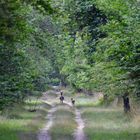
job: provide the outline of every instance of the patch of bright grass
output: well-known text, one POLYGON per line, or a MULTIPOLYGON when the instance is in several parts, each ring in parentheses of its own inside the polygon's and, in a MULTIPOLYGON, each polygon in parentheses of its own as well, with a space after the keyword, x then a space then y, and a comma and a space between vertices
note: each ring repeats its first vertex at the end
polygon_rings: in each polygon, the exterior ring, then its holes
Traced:
POLYGON ((76 106, 79 107, 89 107, 96 106, 100 105, 101 101, 102 100, 95 100, 92 96, 91 98, 89 97, 77 97, 76 100, 76 106))
POLYGON ((38 105, 42 104, 42 100, 38 99, 29 99, 24 102, 28 105, 38 105))

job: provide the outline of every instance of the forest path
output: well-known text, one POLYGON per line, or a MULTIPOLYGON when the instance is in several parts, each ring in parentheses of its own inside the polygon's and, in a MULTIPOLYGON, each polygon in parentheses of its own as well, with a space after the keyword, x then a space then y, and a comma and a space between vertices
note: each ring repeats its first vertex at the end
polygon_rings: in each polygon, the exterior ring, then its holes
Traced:
POLYGON ((77 109, 75 109, 75 113, 76 117, 75 119, 78 125, 77 129, 74 134, 75 140, 86 140, 86 138, 83 128, 84 130, 85 125, 83 119, 81 117, 81 112, 77 109))
MULTIPOLYGON (((82 119, 80 110, 78 110, 75 106, 75 113, 74 111, 75 115, 75 121, 77 124, 77 128, 74 133, 74 139, 77 140, 86 140, 86 137, 83 128, 84 130, 85 125, 83 119, 82 119)), ((64 101, 65 105, 66 103, 67 105, 72 107, 72 104, 66 101, 64 101)))
MULTIPOLYGON (((59 98, 60 94, 59 92, 54 90, 55 91, 51 93, 57 96, 55 97, 50 101, 46 101, 48 102, 52 105, 51 109, 48 112, 48 114, 46 118, 48 120, 44 128, 40 130, 39 134, 38 135, 38 140, 51 140, 51 135, 49 133, 50 128, 54 125, 56 124, 53 124, 54 117, 53 115, 55 111, 56 113, 58 106, 55 105, 59 103, 59 98)), ((69 105, 67 106, 72 107, 74 108, 75 120, 76 124, 77 122, 77 126, 76 130, 73 130, 74 134, 73 132, 74 138, 76 140, 86 140, 85 134, 83 128, 84 130, 85 124, 84 126, 84 121, 82 120, 80 111, 75 107, 73 107, 70 101, 70 97, 68 97, 64 96, 66 97, 64 101, 64 104, 69 105)), ((44 101, 48 100, 47 94, 45 94, 44 98, 43 96, 44 100, 44 101)))
POLYGON ((57 111, 56 102, 55 103, 54 99, 57 100, 59 99, 57 99, 58 97, 58 92, 51 90, 53 91, 49 91, 43 94, 42 99, 44 102, 45 103, 46 103, 51 105, 51 109, 49 110, 47 115, 46 118, 47 121, 44 127, 45 128, 42 128, 38 134, 38 140, 51 140, 51 137, 49 133, 50 128, 53 126, 54 115, 53 114, 57 111), (50 93, 51 95, 52 93, 52 98, 50 95, 50 99, 48 98, 50 93), (57 96, 54 96, 55 95, 57 96))
POLYGON ((51 135, 50 137, 49 131, 53 124, 53 118, 54 120, 53 113, 57 110, 56 106, 52 106, 52 107, 48 112, 48 114, 46 118, 48 119, 48 121, 43 129, 41 129, 38 135, 38 140, 51 140, 51 135))

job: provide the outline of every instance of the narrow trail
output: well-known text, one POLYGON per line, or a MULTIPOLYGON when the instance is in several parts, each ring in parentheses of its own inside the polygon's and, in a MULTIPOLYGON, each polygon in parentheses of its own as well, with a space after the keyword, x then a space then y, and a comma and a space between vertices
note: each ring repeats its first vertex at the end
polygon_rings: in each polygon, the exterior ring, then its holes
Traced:
MULTIPOLYGON (((53 104, 52 103, 52 107, 48 112, 48 116, 47 114, 46 119, 48 119, 48 120, 44 128, 40 130, 39 134, 38 135, 38 140, 51 140, 51 135, 50 137, 49 131, 53 124, 54 116, 53 117, 54 112, 58 111, 57 110, 57 107, 53 104)), ((74 140, 86 140, 86 138, 83 128, 84 130, 85 125, 83 119, 82 119, 80 111, 75 107, 75 112, 74 110, 75 116, 75 122, 77 123, 77 127, 74 133, 74 140)), ((73 107, 73 105, 69 102, 65 100, 64 103, 65 104, 69 106, 69 107, 73 107)), ((55 92, 56 96, 57 95, 56 99, 59 99, 59 92, 55 92)))
MULTIPOLYGON (((48 111, 48 115, 46 117, 47 121, 48 119, 47 123, 46 123, 44 128, 40 130, 40 132, 38 134, 38 140, 51 140, 51 135, 50 137, 49 131, 51 128, 53 124, 54 116, 53 115, 55 111, 56 113, 57 109, 57 108, 55 104, 50 105, 52 106, 50 110, 48 111)), ((48 94, 44 94, 46 95, 43 97, 44 100, 47 100, 47 96, 45 96, 48 94)), ((56 99, 57 97, 58 99, 58 94, 56 91, 55 94, 57 95, 56 99)))
POLYGON ((79 110, 77 109, 75 109, 75 113, 76 117, 75 119, 78 125, 77 129, 74 134, 75 140, 86 140, 86 138, 83 128, 84 130, 85 125, 83 119, 81 118, 81 114, 79 110))
MULTIPOLYGON (((84 130, 85 125, 83 119, 82 119, 80 111, 76 108, 75 109, 75 120, 77 124, 77 128, 74 133, 74 139, 77 140, 86 140, 86 137, 83 128, 84 130)), ((66 101, 64 101, 65 105, 66 103, 67 105, 72 107, 72 104, 66 101)))
POLYGON ((52 127, 53 123, 53 118, 54 120, 53 113, 58 109, 54 106, 52 106, 52 107, 48 112, 48 114, 46 118, 48 119, 48 121, 44 128, 40 130, 40 131, 38 135, 38 140, 51 140, 51 137, 48 131, 50 131, 48 130, 52 127))

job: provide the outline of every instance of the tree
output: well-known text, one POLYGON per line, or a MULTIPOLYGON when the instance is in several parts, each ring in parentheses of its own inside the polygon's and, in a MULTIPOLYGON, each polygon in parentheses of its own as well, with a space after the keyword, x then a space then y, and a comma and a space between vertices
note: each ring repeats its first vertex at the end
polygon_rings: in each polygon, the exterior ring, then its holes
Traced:
POLYGON ((48 77, 50 70, 51 72, 51 67, 49 61, 45 57, 41 48, 39 48, 38 43, 41 47, 41 43, 44 42, 46 36, 41 40, 35 40, 37 31, 43 34, 39 27, 40 22, 43 22, 44 18, 42 13, 40 13, 37 9, 43 8, 45 12, 48 5, 49 9, 47 12, 51 12, 51 8, 49 4, 45 2, 40 4, 39 1, 32 1, 28 3, 28 6, 26 1, 21 1, 5 0, 0 2, 0 19, 1 17, 0 26, 0 72, 1 70, 0 79, 0 110, 14 103, 22 102, 24 98, 30 95, 29 93, 33 92, 35 90, 42 91, 46 90, 48 81, 48 77), (33 14, 37 14, 36 15, 33 20, 33 14))

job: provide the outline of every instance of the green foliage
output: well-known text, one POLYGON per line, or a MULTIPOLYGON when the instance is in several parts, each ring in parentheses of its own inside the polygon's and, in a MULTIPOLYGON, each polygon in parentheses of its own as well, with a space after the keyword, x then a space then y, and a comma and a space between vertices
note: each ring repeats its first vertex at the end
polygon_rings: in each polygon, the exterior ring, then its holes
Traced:
POLYGON ((56 21, 60 24, 59 38, 58 42, 61 46, 59 51, 61 51, 60 56, 58 53, 59 64, 59 68, 61 75, 65 75, 65 78, 67 82, 76 89, 83 89, 90 90, 99 91, 103 92, 112 98, 117 95, 122 95, 126 92, 130 93, 133 97, 139 93, 140 82, 139 81, 139 69, 140 63, 139 59, 140 53, 139 46, 140 42, 139 19, 139 2, 134 0, 134 1, 117 0, 113 1, 107 0, 93 0, 95 1, 89 0, 84 1, 76 0, 77 1, 72 0, 69 2, 63 1, 63 4, 60 4, 62 1, 58 1, 56 6, 59 10, 60 17, 57 17, 56 21))
MULTIPOLYGON (((46 50, 48 45, 45 45, 46 41, 46 37, 49 33, 43 30, 41 26, 47 16, 42 17, 44 15, 33 8, 32 1, 27 4, 25 1, 19 1, 7 0, 0 2, 0 19, 1 17, 0 24, 0 72, 1 70, 0 77, 0 110, 16 102, 22 102, 24 98, 28 97, 33 91, 44 91, 48 88, 49 78, 49 74, 52 69, 50 62, 45 55, 46 50), (39 37, 40 34, 40 39, 39 37)), ((36 3, 40 1, 36 1, 35 6, 37 7, 41 5, 46 9, 47 7, 47 3, 36 3)))
POLYGON ((21 101, 28 95, 29 95, 35 91, 45 91, 48 87, 49 84, 59 85, 60 80, 63 85, 69 84, 77 90, 91 90, 103 92, 112 98, 117 95, 122 95, 125 93, 131 93, 132 96, 139 95, 140 79, 139 81, 140 65, 139 57, 140 55, 140 26, 139 22, 140 14, 139 1, 133 0, 113 0, 115 1, 107 0, 72 0, 68 1, 64 0, 34 0, 28 1, 24 0, 20 1, 16 0, 2 0, 0 4, 0 69, 1 73, 0 78, 0 102, 1 108, 13 102, 21 101))

